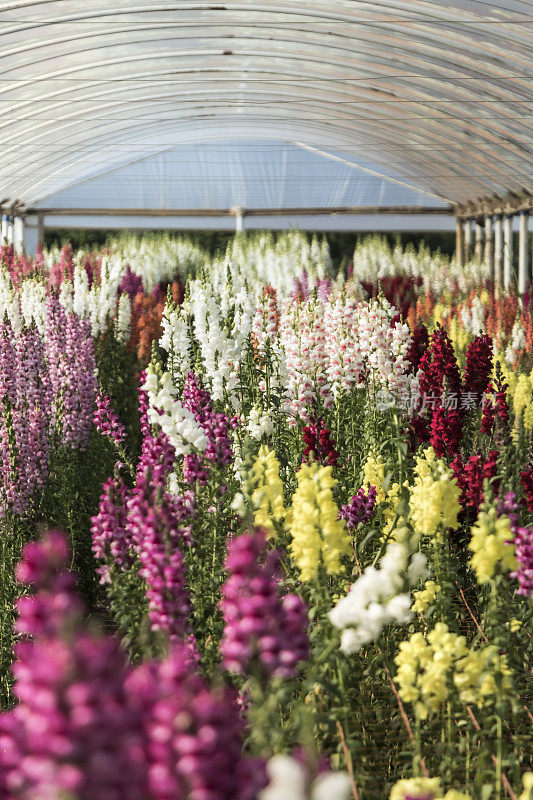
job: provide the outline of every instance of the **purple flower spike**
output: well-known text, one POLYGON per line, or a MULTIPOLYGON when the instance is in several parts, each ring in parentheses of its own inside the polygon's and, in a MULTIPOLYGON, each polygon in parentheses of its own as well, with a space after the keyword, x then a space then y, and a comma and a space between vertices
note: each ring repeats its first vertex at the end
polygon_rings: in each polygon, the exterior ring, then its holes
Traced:
POLYGON ((225 667, 230 671, 238 673, 247 673, 256 662, 268 676, 275 675, 286 678, 293 677, 297 672, 298 663, 306 659, 309 652, 307 630, 309 623, 306 606, 298 595, 288 594, 280 599, 278 589, 279 578, 278 574, 279 558, 276 552, 266 553, 266 533, 259 528, 253 532, 242 534, 230 543, 226 565, 229 576, 222 588, 222 600, 220 604, 226 625, 221 647, 225 667))
POLYGON ((340 513, 340 517, 344 518, 348 528, 356 528, 358 524, 366 522, 373 516, 376 500, 376 487, 370 486, 367 495, 362 487, 351 499, 348 504, 342 506, 340 513))
POLYGON ((125 429, 111 405, 109 396, 99 393, 96 398, 96 408, 94 412, 93 419, 97 429, 101 434, 110 438, 118 445, 125 440, 125 429))

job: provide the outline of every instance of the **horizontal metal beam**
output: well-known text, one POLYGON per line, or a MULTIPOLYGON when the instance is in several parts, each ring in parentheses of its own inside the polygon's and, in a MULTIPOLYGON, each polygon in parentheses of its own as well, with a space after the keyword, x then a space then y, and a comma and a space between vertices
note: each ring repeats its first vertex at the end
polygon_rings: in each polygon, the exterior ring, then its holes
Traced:
MULTIPOLYGON (((296 229, 312 231, 383 232, 400 232, 404 231, 423 232, 431 232, 454 231, 456 222, 454 216, 446 213, 439 215, 412 214, 408 215, 394 214, 383 215, 359 214, 290 215, 290 214, 279 215, 244 217, 243 222, 243 230, 279 230, 296 229)), ((178 217, 120 216, 98 216, 88 215, 76 216, 44 215, 43 220, 44 228, 122 230, 166 230, 175 231, 198 230, 222 230, 235 232, 236 227, 235 218, 227 214, 223 216, 178 217)))
MULTIPOLYGON (((421 215, 451 214, 454 210, 452 206, 435 207, 413 206, 384 206, 380 207, 362 206, 355 207, 259 209, 243 209, 242 214, 247 217, 262 216, 287 216, 354 215, 368 214, 377 215, 421 215)), ((206 217, 235 216, 235 211, 230 209, 148 209, 114 208, 110 209, 100 208, 46 208, 28 208, 24 210, 24 214, 37 214, 61 216, 127 216, 168 217, 206 217)))

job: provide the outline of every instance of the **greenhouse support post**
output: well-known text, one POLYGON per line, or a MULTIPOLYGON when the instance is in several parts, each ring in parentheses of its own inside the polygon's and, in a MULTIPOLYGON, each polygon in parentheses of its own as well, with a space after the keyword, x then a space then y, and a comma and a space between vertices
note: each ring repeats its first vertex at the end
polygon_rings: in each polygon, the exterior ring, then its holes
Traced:
POLYGON ((459 267, 464 267, 464 233, 463 222, 458 218, 456 221, 456 260, 459 267))
POLYGON ((502 215, 494 215, 494 283, 496 287, 500 287, 502 282, 503 252, 503 234, 502 215))
POLYGON ((485 245, 484 256, 489 272, 489 278, 494 281, 494 248, 493 225, 492 217, 488 216, 485 219, 485 245))
POLYGON ((464 223, 464 261, 467 262, 471 259, 472 239, 472 226, 470 220, 466 220, 464 223))
POLYGON ((7 235, 6 237, 9 244, 14 244, 14 227, 13 223, 14 221, 12 216, 8 214, 7 223, 7 235))
POLYGON ((526 291, 528 280, 527 270, 528 268, 528 220, 529 216, 527 212, 522 212, 519 217, 519 242, 518 265, 518 291, 521 295, 526 291))
POLYGON ((474 255, 475 261, 480 265, 483 260, 483 234, 484 230, 479 220, 474 221, 474 232, 475 236, 474 255))
POLYGON ((22 216, 17 216, 14 218, 13 229, 13 242, 14 248, 16 253, 22 253, 24 246, 24 222, 22 216))
POLYGON ((513 216, 509 215, 504 217, 503 224, 503 283, 506 290, 510 288, 512 279, 513 259, 513 216))

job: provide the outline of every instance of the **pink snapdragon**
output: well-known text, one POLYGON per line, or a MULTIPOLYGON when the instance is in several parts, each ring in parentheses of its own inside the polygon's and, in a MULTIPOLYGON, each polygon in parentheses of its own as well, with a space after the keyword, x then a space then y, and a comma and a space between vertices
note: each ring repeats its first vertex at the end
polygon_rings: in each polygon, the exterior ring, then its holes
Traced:
POLYGON ((189 632, 188 616, 190 611, 190 601, 185 586, 185 568, 182 548, 189 542, 190 528, 182 523, 194 515, 193 493, 182 496, 170 496, 166 490, 167 478, 174 465, 174 449, 164 434, 160 434, 156 437, 146 437, 143 443, 143 450, 137 469, 136 484, 127 503, 128 508, 127 531, 134 544, 141 563, 141 576, 146 581, 149 614, 153 629, 166 631, 171 640, 182 640, 189 632))
POLYGON ((94 404, 97 392, 96 367, 94 348, 89 323, 65 311, 57 299, 53 298, 48 301, 44 346, 50 386, 53 424, 58 428, 64 443, 73 448, 84 448, 87 443, 92 421, 94 404))
POLYGON ((93 416, 93 420, 98 430, 102 435, 107 436, 117 445, 122 443, 125 438, 125 426, 119 421, 118 416, 111 405, 111 401, 108 395, 98 392, 96 399, 96 407, 93 416))
POLYGON ((260 529, 240 535, 230 543, 226 563, 228 577, 222 588, 222 599, 220 606, 226 624, 221 647, 225 667, 232 672, 247 674, 256 663, 266 675, 278 675, 286 678, 295 676, 299 662, 308 658, 309 650, 307 631, 309 623, 306 607, 298 595, 290 594, 280 597, 278 584, 279 555, 275 552, 266 553, 266 534, 260 529))

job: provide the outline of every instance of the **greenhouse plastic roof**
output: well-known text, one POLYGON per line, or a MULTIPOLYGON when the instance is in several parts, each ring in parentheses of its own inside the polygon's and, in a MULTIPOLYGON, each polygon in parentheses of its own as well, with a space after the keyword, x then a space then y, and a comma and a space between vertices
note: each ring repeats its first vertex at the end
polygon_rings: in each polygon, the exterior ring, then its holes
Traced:
MULTIPOLYGON (((0 201, 29 206, 67 189, 70 204, 77 205, 75 185, 87 192, 86 180, 129 164, 132 177, 141 163, 154 168, 150 156, 168 151, 185 154, 191 144, 247 141, 241 164, 255 153, 258 161, 249 174, 261 175, 261 147, 251 148, 250 142, 271 143, 292 156, 296 149, 321 156, 335 175, 341 162, 355 173, 370 164, 373 176, 391 178, 407 192, 422 190, 428 198, 459 202, 481 196, 532 187, 533 113, 533 2, 472 0, 379 2, 308 0, 189 2, 134 2, 123 0, 16 0, 0 3, 0 201)), ((189 181, 191 196, 198 192, 197 182, 203 180, 201 149, 196 148, 189 169, 199 170, 189 181)), ((304 193, 307 170, 303 160, 291 180, 292 191, 304 193)), ((131 206, 132 184, 124 182, 114 202, 131 206)), ((336 193, 327 182, 315 205, 327 205, 336 193)), ((195 206, 185 186, 179 205, 195 206)), ((273 187, 266 181, 263 187, 265 207, 273 187)), ((259 193, 246 185, 247 196, 259 193)))
POLYGON ((36 204, 36 208, 59 208, 110 209, 123 207, 126 197, 129 209, 228 209, 242 205, 246 209, 291 209, 399 206, 448 208, 447 203, 372 174, 374 165, 366 163, 362 169, 349 166, 348 154, 334 153, 334 160, 295 145, 257 140, 223 142, 181 146, 111 171, 68 188, 36 204))

